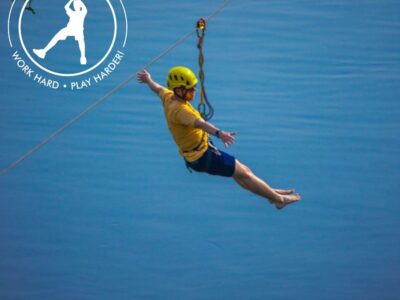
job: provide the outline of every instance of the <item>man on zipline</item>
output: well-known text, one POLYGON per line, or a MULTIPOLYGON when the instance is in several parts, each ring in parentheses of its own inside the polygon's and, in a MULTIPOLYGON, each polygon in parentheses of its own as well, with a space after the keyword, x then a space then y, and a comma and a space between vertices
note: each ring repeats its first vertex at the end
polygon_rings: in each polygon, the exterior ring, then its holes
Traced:
POLYGON ((81 65, 86 65, 87 61, 86 56, 86 51, 84 31, 84 22, 88 11, 84 3, 80 0, 69 0, 65 7, 64 6, 66 13, 69 17, 69 21, 66 27, 60 30, 50 41, 47 46, 43 49, 33 49, 33 51, 39 58, 44 59, 46 56, 48 51, 52 49, 60 40, 65 40, 70 36, 74 37, 78 44, 80 51, 81 56, 80 61, 81 65), (73 4, 73 9, 71 9, 71 4, 73 4))
POLYGON ((209 135, 213 135, 222 140, 226 148, 231 146, 235 140, 235 133, 221 130, 217 128, 212 124, 203 120, 200 113, 189 103, 194 99, 196 89, 196 85, 198 81, 195 75, 190 69, 180 66, 170 69, 167 79, 167 89, 151 79, 151 74, 144 69, 137 74, 137 78, 140 83, 145 83, 161 98, 168 127, 177 146, 186 163, 187 167, 198 172, 205 172, 212 175, 217 175, 227 177, 233 177, 236 182, 244 188, 258 195, 267 199, 279 209, 283 208, 287 205, 300 200, 300 195, 295 193, 293 189, 287 190, 273 189, 268 184, 258 177, 246 166, 232 156, 216 148, 209 139, 209 135))

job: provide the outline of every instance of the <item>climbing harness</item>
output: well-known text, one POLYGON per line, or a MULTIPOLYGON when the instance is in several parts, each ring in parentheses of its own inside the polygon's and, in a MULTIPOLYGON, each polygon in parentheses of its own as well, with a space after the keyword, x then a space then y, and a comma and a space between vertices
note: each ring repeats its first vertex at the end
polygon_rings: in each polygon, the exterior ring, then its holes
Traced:
MULTIPOLYGON (((10 164, 6 167, 0 170, 0 176, 4 175, 13 169, 23 161, 40 149, 48 143, 62 132, 85 116, 88 113, 93 110, 99 105, 110 97, 123 87, 129 82, 135 78, 138 73, 144 69, 148 68, 163 57, 172 50, 191 36, 197 29, 197 27, 183 36, 157 56, 137 71, 130 75, 129 77, 103 96, 87 107, 75 117, 63 126, 54 132, 41 142, 32 148, 19 158, 10 164)), ((212 14, 208 16, 205 20, 207 22, 213 18, 227 6, 230 0, 225 0, 218 8, 214 10, 212 14)))
POLYGON ((202 130, 202 134, 200 142, 192 149, 191 150, 183 151, 183 153, 188 153, 192 152, 197 151, 200 149, 203 144, 204 140, 205 132, 206 131, 202 130))
MULTIPOLYGON (((207 151, 203 154, 202 160, 204 159, 206 160, 205 165, 204 171, 209 169, 210 166, 212 162, 212 157, 210 151, 214 153, 215 155, 220 156, 222 155, 218 148, 214 146, 213 142, 210 139, 208 142, 208 147, 207 151)), ((184 160, 187 170, 191 173, 193 173, 192 168, 193 170, 193 165, 198 163, 198 161, 193 162, 189 162, 185 160, 184 160)))
POLYGON ((196 29, 196 33, 198 38, 198 42, 197 47, 199 50, 199 61, 198 59, 200 70, 199 68, 200 88, 200 103, 198 106, 198 110, 203 118, 203 119, 207 121, 211 119, 214 114, 214 110, 211 104, 208 100, 204 84, 205 76, 203 68, 204 61, 203 48, 203 42, 205 34, 206 28, 206 20, 202 17, 197 23, 196 29))

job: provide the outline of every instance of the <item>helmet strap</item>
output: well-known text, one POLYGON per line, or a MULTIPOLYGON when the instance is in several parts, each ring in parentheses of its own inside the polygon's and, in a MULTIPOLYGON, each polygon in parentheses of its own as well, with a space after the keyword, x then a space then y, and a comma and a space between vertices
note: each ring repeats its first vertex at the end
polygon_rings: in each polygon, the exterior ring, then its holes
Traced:
POLYGON ((178 94, 175 90, 179 88, 175 88, 174 93, 178 98, 182 100, 187 101, 186 97, 188 92, 188 90, 186 88, 182 87, 179 87, 184 89, 184 92, 182 96, 178 95, 178 94))

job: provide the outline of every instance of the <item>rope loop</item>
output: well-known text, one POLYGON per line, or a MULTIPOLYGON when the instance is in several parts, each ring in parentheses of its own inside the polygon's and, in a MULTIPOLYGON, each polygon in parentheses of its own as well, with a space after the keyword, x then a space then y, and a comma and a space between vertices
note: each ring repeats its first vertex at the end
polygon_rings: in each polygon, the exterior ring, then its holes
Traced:
POLYGON ((199 76, 201 89, 200 92, 200 104, 198 105, 198 109, 203 118, 203 119, 207 121, 211 119, 214 113, 214 110, 207 98, 204 84, 205 78, 205 74, 203 68, 204 62, 203 47, 202 49, 206 28, 206 19, 202 18, 197 21, 196 27, 196 31, 198 39, 197 47, 199 50, 199 60, 198 58, 199 66, 199 76))

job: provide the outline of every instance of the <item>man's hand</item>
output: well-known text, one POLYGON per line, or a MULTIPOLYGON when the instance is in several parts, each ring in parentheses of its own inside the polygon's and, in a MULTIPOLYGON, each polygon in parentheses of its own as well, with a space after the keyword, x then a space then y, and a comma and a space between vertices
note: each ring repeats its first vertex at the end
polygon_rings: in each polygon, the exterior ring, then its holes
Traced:
POLYGON ((141 71, 137 73, 137 79, 139 83, 149 83, 151 81, 151 77, 150 73, 146 70, 145 69, 141 70, 141 71))
POLYGON ((229 147, 230 146, 234 143, 235 139, 236 132, 230 132, 220 131, 219 134, 220 139, 223 141, 225 147, 229 147))
POLYGON ((220 130, 219 130, 212 124, 203 120, 202 118, 199 118, 195 121, 194 126, 196 128, 200 128, 206 132, 212 135, 216 136, 220 138, 224 144, 225 148, 230 146, 234 143, 235 139, 236 132, 227 132, 220 130), (218 130, 218 134, 217 136, 217 132, 218 130))
POLYGON ((69 8, 72 3, 74 0, 69 0, 65 6, 65 9, 69 8))
POLYGON ((159 95, 160 92, 164 87, 159 84, 158 83, 153 81, 150 74, 147 70, 144 69, 142 70, 136 74, 137 79, 139 83, 145 83, 149 86, 152 91, 158 95, 159 95))

